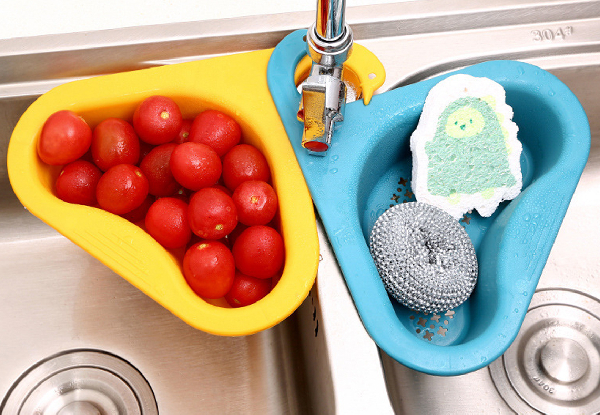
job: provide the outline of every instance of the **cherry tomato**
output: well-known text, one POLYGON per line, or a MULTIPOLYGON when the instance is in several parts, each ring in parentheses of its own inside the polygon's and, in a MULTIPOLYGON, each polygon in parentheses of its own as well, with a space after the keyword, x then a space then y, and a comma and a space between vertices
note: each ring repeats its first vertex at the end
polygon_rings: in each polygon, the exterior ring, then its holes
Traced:
POLYGON ((231 245, 228 240, 227 238, 221 238, 217 240, 210 240, 204 239, 198 236, 192 232, 190 242, 188 243, 188 247, 196 243, 204 241, 204 242, 211 241, 216 241, 221 243, 229 249, 231 250, 231 245))
POLYGON ((92 206, 97 203, 96 196, 96 188, 102 173, 93 163, 82 160, 78 160, 64 166, 57 180, 55 185, 57 196, 62 200, 66 202, 92 206))
POLYGON ((96 196, 100 207, 109 212, 121 215, 130 212, 141 205, 148 195, 148 181, 139 167, 128 164, 119 164, 109 169, 100 179, 97 186, 96 196))
POLYGON ((149 193, 155 196, 160 197, 170 196, 176 193, 179 189, 180 185, 175 179, 171 171, 170 164, 171 154, 178 144, 168 143, 154 147, 140 163, 140 167, 147 178, 149 182, 149 193))
POLYGON ((232 198, 236 206, 239 221, 244 224, 249 226, 258 225, 267 225, 274 217, 277 211, 278 205, 278 200, 275 190, 267 183, 263 181, 250 180, 242 183, 236 187, 232 198))
POLYGON ((51 165, 61 165, 70 163, 82 157, 89 149, 92 139, 92 130, 84 120, 72 111, 64 110, 50 115, 42 128, 41 134, 37 144, 37 152, 42 161, 51 165))
POLYGON ((167 197, 156 200, 149 209, 145 218, 145 225, 148 232, 152 237, 164 247, 170 249, 180 248, 186 246, 191 237, 191 230, 188 221, 188 205, 180 199, 174 198, 167 197))
POLYGON ((242 223, 238 221, 238 223, 235 229, 227 235, 227 239, 230 247, 234 247, 233 246, 237 238, 244 230, 248 228, 248 226, 243 224, 242 223))
POLYGON ((224 183, 230 190, 234 191, 237 186, 241 183, 248 180, 261 180, 267 182, 270 177, 270 171, 265 157, 258 149, 251 145, 247 144, 238 144, 231 149, 223 158, 223 179, 224 183))
POLYGON ((235 266, 233 256, 230 250, 224 245, 217 241, 202 241, 193 245, 186 251, 183 261, 183 274, 188 284, 197 295, 209 299, 221 298, 231 289, 235 274, 235 266))
POLYGON ((173 141, 177 136, 181 129, 182 119, 182 115, 179 107, 171 98, 157 95, 147 98, 139 104, 134 113, 133 118, 133 125, 141 140, 154 145, 164 144, 173 141))
POLYGON ((271 291, 271 279, 261 279, 245 275, 237 270, 236 271, 233 284, 229 292, 225 296, 227 303, 234 308, 246 306, 252 304, 265 297, 271 291))
POLYGON ((191 197, 189 205, 188 218, 192 232, 202 238, 215 240, 223 238, 235 229, 237 222, 237 214, 235 205, 231 197, 221 190, 211 187, 201 189, 191 197))
POLYGON ((271 278, 271 290, 278 284, 281 279, 282 275, 282 273, 280 270, 275 276, 271 278))
POLYGON ((179 187, 171 197, 174 197, 179 199, 187 203, 189 202, 190 195, 190 191, 187 189, 183 187, 179 187))
POLYGON ((93 133, 91 147, 92 157, 95 163, 102 171, 106 171, 110 168, 118 164, 137 164, 140 157, 140 142, 132 126, 127 121, 117 118, 107 118, 100 123, 94 128, 93 133))
POLYGON ((210 187, 216 188, 223 191, 224 192, 229 196, 232 197, 233 193, 233 192, 226 187, 222 185, 218 184, 216 184, 210 187))
POLYGON ((151 205, 155 202, 156 198, 149 194, 144 200, 141 205, 126 213, 119 216, 123 217, 133 223, 137 223, 143 221, 151 205))
POLYGON ((238 123, 233 119, 227 115, 219 111, 213 110, 208 110, 202 112, 196 116, 191 127, 189 135, 189 141, 196 142, 208 145, 216 151, 219 157, 223 157, 231 148, 239 143, 241 138, 241 129, 238 123))
POLYGON ((156 146, 146 143, 140 140, 140 155, 139 162, 140 162, 149 154, 151 150, 155 148, 156 146))
POLYGON ((171 171, 176 181, 186 188, 196 191, 202 188, 214 185, 218 181, 222 171, 221 161, 216 152, 206 145, 197 143, 188 142, 179 145, 173 150, 170 161, 171 171))
POLYGON ((183 119, 182 122, 181 128, 177 136, 174 140, 173 142, 176 144, 182 144, 189 141, 189 137, 191 128, 193 121, 193 119, 183 119))
POLYGON ((275 276, 282 267, 284 263, 284 244, 281 235, 274 229, 270 227, 262 225, 258 225, 249 227, 238 236, 232 248, 236 266, 242 273, 253 277, 266 279, 275 276))

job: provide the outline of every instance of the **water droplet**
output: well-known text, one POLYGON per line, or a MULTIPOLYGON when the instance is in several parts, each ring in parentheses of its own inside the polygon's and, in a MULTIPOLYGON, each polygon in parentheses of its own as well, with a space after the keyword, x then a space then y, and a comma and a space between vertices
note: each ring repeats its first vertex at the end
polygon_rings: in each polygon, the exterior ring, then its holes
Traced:
POLYGON ((550 91, 549 89, 548 95, 552 97, 553 95, 554 97, 555 93, 552 89, 550 91))
POLYGON ((332 174, 334 174, 338 172, 338 169, 337 168, 333 168, 328 171, 332 174))
POLYGON ((529 221, 531 219, 529 214, 527 214, 524 216, 524 220, 526 221, 529 221))
POLYGON ((337 161, 339 158, 339 156, 337 155, 333 155, 331 158, 332 161, 337 161))
POLYGON ((520 75, 524 75, 525 73, 525 69, 521 66, 519 66, 517 70, 518 74, 520 75))

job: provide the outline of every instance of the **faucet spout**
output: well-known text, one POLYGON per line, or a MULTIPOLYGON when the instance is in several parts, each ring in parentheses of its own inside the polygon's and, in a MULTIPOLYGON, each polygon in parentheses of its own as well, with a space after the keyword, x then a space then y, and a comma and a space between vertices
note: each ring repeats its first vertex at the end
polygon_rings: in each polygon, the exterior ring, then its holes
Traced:
POLYGON ((307 35, 307 42, 308 54, 314 62, 309 76, 303 84, 298 119, 304 123, 304 128, 302 144, 311 154, 324 156, 331 144, 331 139, 337 123, 343 121, 346 98, 346 86, 342 79, 343 65, 351 52, 353 41, 352 31, 345 23, 344 17, 345 5, 345 0, 317 0, 317 20, 309 29, 307 35))
POLYGON ((343 117, 346 98, 346 87, 341 78, 341 67, 332 68, 319 64, 313 63, 311 74, 303 85, 300 105, 299 118, 304 124, 302 144, 311 154, 324 155, 331 144, 335 123, 343 121, 343 117))

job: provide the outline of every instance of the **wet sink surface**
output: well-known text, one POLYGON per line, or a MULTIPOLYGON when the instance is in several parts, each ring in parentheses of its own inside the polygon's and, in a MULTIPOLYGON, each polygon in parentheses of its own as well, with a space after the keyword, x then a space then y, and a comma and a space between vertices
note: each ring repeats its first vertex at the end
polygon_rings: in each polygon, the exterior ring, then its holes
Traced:
MULTIPOLYGON (((35 384, 33 366, 67 351, 101 351, 103 355, 117 357, 114 370, 124 380, 142 373, 144 381, 129 380, 143 391, 149 385, 154 397, 139 392, 141 413, 188 414, 199 413, 322 414, 383 413, 565 413, 579 406, 588 414, 600 411, 592 375, 599 343, 600 261, 595 253, 600 243, 600 178, 600 1, 493 1, 483 6, 474 1, 446 2, 435 0, 349 9, 347 18, 355 33, 355 40, 377 54, 388 71, 383 91, 488 59, 515 59, 536 64, 560 77, 580 99, 590 119, 593 140, 590 158, 563 223, 522 330, 510 351, 486 368, 459 377, 434 377, 410 370, 378 351, 361 325, 324 233, 320 228, 322 259, 315 287, 299 310, 277 327, 255 335, 236 338, 217 337, 192 329, 49 227, 28 213, 14 196, 8 182, 5 161, 0 164, 0 282, 0 394, 6 415, 19 391, 18 382, 35 384), (573 390, 589 390, 588 396, 573 394, 573 390), (524 356, 541 356, 532 365, 524 356), (560 363, 570 370, 556 370, 560 363), (566 347, 575 352, 565 356, 566 347)), ((71 35, 0 41, 0 159, 5 160, 10 133, 21 114, 38 95, 54 86, 78 78, 210 57, 216 55, 274 47, 288 32, 311 25, 313 12, 197 24, 184 24, 71 35)), ((101 358, 90 364, 104 373, 113 360, 101 358)), ((69 362, 83 362, 89 355, 69 355, 69 362)))

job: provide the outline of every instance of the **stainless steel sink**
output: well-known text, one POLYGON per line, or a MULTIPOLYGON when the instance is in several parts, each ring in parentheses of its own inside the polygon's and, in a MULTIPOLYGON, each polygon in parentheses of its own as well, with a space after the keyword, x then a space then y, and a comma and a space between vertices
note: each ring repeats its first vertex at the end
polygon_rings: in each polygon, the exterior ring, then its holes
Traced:
MULTIPOLYGON (((434 377, 410 370, 379 351, 363 328, 320 223, 321 259, 316 285, 299 310, 281 324, 257 335, 235 338, 217 337, 192 329, 25 210, 13 194, 8 181, 5 161, 0 164, 0 379, 0 414, 10 415, 58 400, 66 406, 74 390, 84 390, 90 401, 112 395, 122 413, 194 414, 198 413, 317 414, 596 413, 600 412, 598 377, 600 342, 600 261, 596 253, 600 242, 600 87, 600 1, 547 0, 543 1, 494 0, 489 2, 428 0, 347 9, 347 20, 354 32, 355 40, 373 51, 386 66, 387 80, 380 92, 489 59, 512 59, 534 63, 554 73, 575 92, 590 117, 593 149, 518 338, 506 354, 486 368, 458 377, 434 377), (89 382, 81 368, 92 369, 89 382)), ((311 25, 315 13, 307 12, 206 22, 154 26, 0 41, 0 156, 4 161, 11 132, 22 111, 39 95, 56 85, 79 78, 273 47, 289 32, 311 25)))

